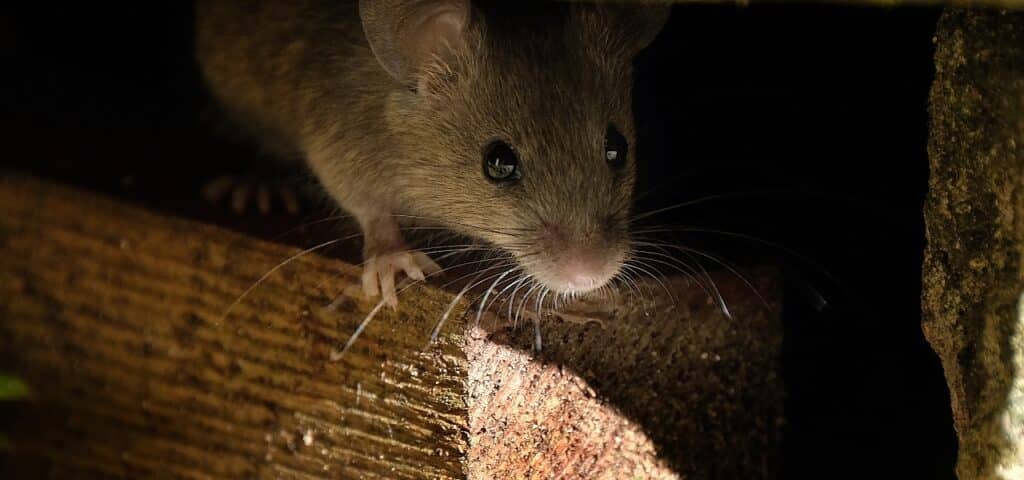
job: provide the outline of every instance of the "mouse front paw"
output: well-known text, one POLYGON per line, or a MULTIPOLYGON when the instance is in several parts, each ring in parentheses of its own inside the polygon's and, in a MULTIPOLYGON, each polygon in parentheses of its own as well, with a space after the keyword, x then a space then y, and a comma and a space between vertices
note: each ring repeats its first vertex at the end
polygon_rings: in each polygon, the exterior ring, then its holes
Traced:
POLYGON ((384 302, 392 308, 397 308, 398 303, 395 285, 395 278, 399 271, 404 272, 409 279, 420 281, 424 280, 427 276, 441 271, 441 267, 422 252, 405 250, 374 255, 365 261, 362 276, 362 287, 364 295, 368 297, 374 297, 381 295, 384 302))

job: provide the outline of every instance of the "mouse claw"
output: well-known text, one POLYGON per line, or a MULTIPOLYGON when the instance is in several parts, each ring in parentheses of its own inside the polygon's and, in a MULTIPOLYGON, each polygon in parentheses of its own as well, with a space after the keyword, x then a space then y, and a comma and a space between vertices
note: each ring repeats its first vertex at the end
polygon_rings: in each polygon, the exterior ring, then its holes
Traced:
POLYGON ((279 203, 284 212, 290 215, 295 215, 301 213, 301 206, 298 195, 293 187, 287 184, 277 184, 282 181, 270 181, 262 182, 246 177, 225 175, 212 180, 201 187, 200 192, 203 198, 210 204, 219 204, 224 202, 232 212, 239 215, 247 213, 251 206, 255 205, 255 211, 262 215, 267 215, 275 211, 275 204, 279 203))
POLYGON ((201 194, 210 204, 216 204, 226 197, 231 190, 235 183, 234 177, 224 175, 208 182, 201 187, 201 194))
POLYGON ((232 211, 236 214, 240 214, 244 213, 249 202, 250 192, 250 187, 248 184, 240 183, 236 185, 231 193, 231 199, 230 203, 232 211))
POLYGON ((377 257, 373 257, 367 261, 364 265, 361 280, 362 282, 363 294, 368 298, 376 297, 379 293, 379 287, 376 262, 377 257))
MULTIPOLYGON (((424 272, 428 277, 439 273, 443 270, 442 267, 435 262, 428 256, 422 252, 418 251, 413 251, 411 254, 416 265, 421 271, 421 277, 424 272)), ((406 270, 406 271, 408 275, 408 270, 406 270)))
POLYGON ((291 215, 296 215, 300 213, 300 205, 296 193, 289 187, 283 185, 279 187, 279 193, 286 212, 291 215))
POLYGON ((265 215, 269 214, 271 210, 271 191, 269 186, 265 184, 261 184, 257 186, 256 193, 256 198, 257 208, 260 214, 265 215))
POLYGON ((393 309, 397 308, 398 303, 395 277, 400 270, 409 278, 399 283, 399 289, 412 283, 407 280, 418 281, 425 281, 426 277, 440 272, 442 268, 425 254, 418 251, 402 251, 392 253, 375 255, 365 262, 361 279, 365 296, 369 298, 381 295, 384 302, 393 309))

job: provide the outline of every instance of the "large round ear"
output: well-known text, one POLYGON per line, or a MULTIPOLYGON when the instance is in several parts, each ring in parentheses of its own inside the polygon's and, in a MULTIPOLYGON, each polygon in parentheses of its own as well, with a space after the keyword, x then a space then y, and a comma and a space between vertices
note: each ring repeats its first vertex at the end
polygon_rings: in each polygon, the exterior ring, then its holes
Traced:
POLYGON ((371 50, 385 70, 398 81, 409 86, 415 86, 420 79, 416 77, 432 60, 449 58, 458 50, 466 47, 466 34, 471 8, 468 0, 359 0, 359 9, 363 28, 371 50))
POLYGON ((636 7, 633 14, 626 17, 625 27, 629 29, 632 33, 633 37, 632 46, 635 54, 647 47, 653 41, 664 26, 670 16, 671 10, 671 4, 653 4, 653 3, 636 7))
POLYGON ((650 2, 618 3, 607 2, 591 6, 579 12, 579 27, 582 31, 583 37, 597 43, 603 43, 605 47, 619 50, 632 57, 648 46, 652 42, 668 20, 671 10, 671 4, 650 2))

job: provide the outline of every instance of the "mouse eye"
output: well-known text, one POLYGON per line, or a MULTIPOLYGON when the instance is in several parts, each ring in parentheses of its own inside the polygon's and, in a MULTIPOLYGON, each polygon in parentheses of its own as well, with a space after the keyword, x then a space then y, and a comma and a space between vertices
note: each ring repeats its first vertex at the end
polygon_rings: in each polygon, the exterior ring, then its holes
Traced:
POLYGON ((483 161, 484 174, 493 181, 498 182, 506 182, 516 180, 520 178, 520 173, 518 169, 518 158, 513 148, 503 141, 495 141, 487 147, 484 154, 483 161))
POLYGON ((614 169, 622 168, 626 163, 628 151, 628 142, 624 136, 612 125, 608 125, 605 138, 605 159, 614 169))

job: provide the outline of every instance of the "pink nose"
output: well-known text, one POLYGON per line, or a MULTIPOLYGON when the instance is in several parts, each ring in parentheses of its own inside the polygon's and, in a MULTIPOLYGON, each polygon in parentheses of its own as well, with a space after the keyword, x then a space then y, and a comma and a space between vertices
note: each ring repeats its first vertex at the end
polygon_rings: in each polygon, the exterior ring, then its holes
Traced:
POLYGON ((555 291, 578 293, 587 292, 601 287, 615 276, 620 266, 624 252, 617 247, 606 244, 606 240, 598 232, 567 234, 564 229, 554 225, 546 225, 539 242, 543 250, 550 252, 547 259, 537 270, 537 279, 555 291))
POLYGON ((573 265, 564 267, 563 274, 568 285, 573 288, 586 288, 597 282, 596 270, 585 265, 573 264, 573 265))
POLYGON ((590 290, 598 287, 607 281, 610 275, 608 262, 602 258, 589 258, 587 259, 574 259, 564 262, 561 266, 558 273, 568 290, 590 290))

